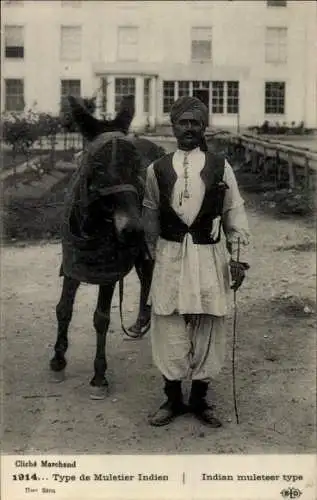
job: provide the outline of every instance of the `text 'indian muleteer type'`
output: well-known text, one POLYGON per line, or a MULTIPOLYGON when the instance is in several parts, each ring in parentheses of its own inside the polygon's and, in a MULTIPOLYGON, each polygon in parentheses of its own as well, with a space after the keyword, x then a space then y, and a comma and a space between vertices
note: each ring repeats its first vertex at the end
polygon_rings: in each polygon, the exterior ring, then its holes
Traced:
POLYGON ((283 481, 290 482, 301 481, 304 479, 302 475, 290 474, 284 474, 280 475, 274 474, 256 474, 258 473, 240 474, 234 475, 218 473, 201 473, 201 481, 242 481, 246 482, 251 481, 283 481))

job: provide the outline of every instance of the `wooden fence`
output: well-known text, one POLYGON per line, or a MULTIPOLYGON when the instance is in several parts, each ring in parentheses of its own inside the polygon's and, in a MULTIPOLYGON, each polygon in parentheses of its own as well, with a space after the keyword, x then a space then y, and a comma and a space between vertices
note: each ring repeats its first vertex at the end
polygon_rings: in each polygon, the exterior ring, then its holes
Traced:
POLYGON ((292 145, 281 142, 281 141, 244 134, 238 134, 225 131, 214 131, 206 136, 211 140, 219 141, 229 153, 234 152, 243 156, 243 161, 251 163, 251 171, 255 173, 259 171, 259 167, 263 168, 265 176, 272 160, 275 162, 277 170, 277 178, 280 179, 286 168, 288 176, 288 185, 290 189, 296 188, 298 177, 298 169, 302 171, 300 177, 304 176, 304 185, 307 190, 312 186, 312 179, 316 176, 317 168, 317 152, 310 149, 292 145))
MULTIPOLYGON (((294 189, 301 183, 308 190, 315 185, 315 181, 317 170, 317 136, 316 139, 316 151, 306 148, 285 143, 280 140, 265 137, 265 138, 245 133, 241 134, 220 130, 213 130, 206 134, 208 141, 215 144, 217 150, 220 149, 225 151, 238 162, 251 164, 251 172, 256 173, 262 172, 264 177, 268 177, 273 168, 278 185, 282 179, 285 186, 285 179, 289 189, 294 189)), ((35 143, 31 149, 38 155, 39 149, 44 151, 48 149, 52 158, 52 165, 54 164, 55 152, 60 151, 76 153, 82 150, 84 145, 82 137, 79 133, 67 133, 65 132, 53 137, 45 138, 41 138, 40 142, 35 143)), ((154 134, 143 135, 151 140, 165 141, 176 140, 170 136, 158 136, 154 134)))
POLYGON ((78 151, 82 149, 84 144, 82 135, 76 132, 75 133, 61 132, 55 136, 48 138, 45 137, 38 141, 33 145, 33 148, 36 149, 40 146, 44 149, 52 149, 52 143, 54 143, 54 147, 56 150, 69 151, 69 150, 78 151))

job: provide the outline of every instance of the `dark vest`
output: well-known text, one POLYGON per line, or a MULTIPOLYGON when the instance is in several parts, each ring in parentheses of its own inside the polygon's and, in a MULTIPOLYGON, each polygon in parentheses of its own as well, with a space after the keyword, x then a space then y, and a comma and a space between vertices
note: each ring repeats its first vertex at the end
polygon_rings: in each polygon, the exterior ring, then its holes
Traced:
POLYGON ((160 236, 168 241, 182 242, 186 234, 190 233, 195 244, 214 244, 220 242, 221 230, 221 224, 216 238, 212 239, 210 235, 213 228, 213 220, 217 217, 222 215, 223 206, 225 191, 228 187, 223 181, 225 159, 217 154, 208 151, 206 154, 205 164, 200 174, 205 186, 205 195, 200 210, 192 224, 189 226, 182 221, 171 206, 171 197, 174 185, 177 179, 177 175, 172 164, 173 153, 168 154, 154 163, 154 171, 158 184, 160 196, 160 207, 159 211, 160 223, 160 236))

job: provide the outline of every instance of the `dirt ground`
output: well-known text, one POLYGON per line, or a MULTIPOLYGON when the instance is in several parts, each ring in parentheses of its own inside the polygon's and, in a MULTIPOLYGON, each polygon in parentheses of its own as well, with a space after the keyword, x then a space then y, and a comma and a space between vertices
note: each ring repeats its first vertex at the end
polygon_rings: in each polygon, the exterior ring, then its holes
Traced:
MULTIPOLYGON (((61 283, 58 275, 61 253, 60 244, 47 243, 32 245, 22 243, 4 247, 2 251, 2 359, 4 383, 2 452, 7 453, 99 453, 103 454, 166 453, 299 453, 315 452, 316 447, 315 421, 316 365, 315 300, 316 280, 314 228, 301 221, 279 220, 262 213, 250 201, 248 212, 253 241, 246 257, 252 265, 247 279, 238 295, 237 393, 240 424, 236 425, 232 399, 231 354, 232 336, 232 310, 228 320, 228 355, 226 365, 210 391, 209 398, 215 402, 217 413, 225 425, 220 429, 209 429, 189 415, 181 417, 165 428, 151 428, 147 422, 147 415, 162 402, 162 380, 152 364, 149 333, 141 341, 125 341, 120 328, 117 292, 113 302, 110 330, 108 334, 108 352, 110 391, 105 401, 89 400, 89 380, 92 375, 95 340, 92 319, 97 293, 96 287, 84 285, 79 290, 70 331, 67 377, 62 384, 52 383, 48 367, 56 334, 55 306, 59 298, 61 283)), ((125 324, 131 324, 136 317, 139 287, 135 274, 131 273, 126 279, 124 308, 125 324)))

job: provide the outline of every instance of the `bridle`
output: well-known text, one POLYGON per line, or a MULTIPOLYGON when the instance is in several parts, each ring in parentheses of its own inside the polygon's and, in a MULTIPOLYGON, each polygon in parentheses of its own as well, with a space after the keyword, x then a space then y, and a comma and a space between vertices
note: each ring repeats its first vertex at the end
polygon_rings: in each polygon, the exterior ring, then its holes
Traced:
MULTIPOLYGON (((118 184, 116 185, 115 185, 98 189, 98 193, 103 197, 122 192, 132 192, 138 196, 139 196, 138 189, 137 191, 136 187, 131 184, 118 184)), ((117 146, 117 137, 113 137, 108 140, 112 143, 111 159, 110 166, 110 167, 114 166, 116 162, 117 146)))
POLYGON ((98 189, 98 193, 102 195, 103 196, 107 196, 118 193, 123 192, 132 192, 139 196, 137 189, 131 184, 118 184, 120 185, 109 186, 111 187, 106 187, 98 189))

